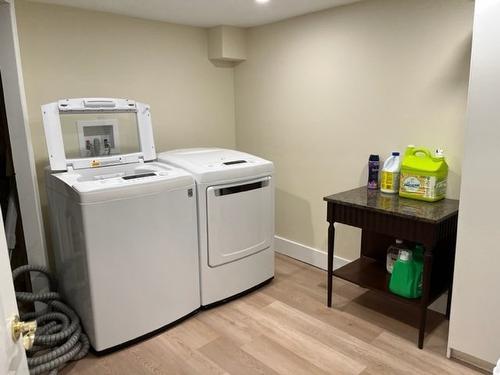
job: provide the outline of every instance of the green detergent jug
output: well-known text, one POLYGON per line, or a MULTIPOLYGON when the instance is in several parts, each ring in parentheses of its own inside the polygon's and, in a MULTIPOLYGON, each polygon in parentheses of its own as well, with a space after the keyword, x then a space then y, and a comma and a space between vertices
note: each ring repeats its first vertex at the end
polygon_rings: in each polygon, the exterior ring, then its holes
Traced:
POLYGON ((423 262, 413 259, 411 251, 402 250, 399 255, 398 260, 394 263, 393 270, 389 283, 389 290, 393 293, 406 298, 419 298, 422 294, 422 280, 423 262))
POLYGON ((403 197, 433 202, 445 198, 447 184, 448 166, 441 152, 433 156, 427 148, 410 146, 406 150, 401 167, 399 196, 403 197))

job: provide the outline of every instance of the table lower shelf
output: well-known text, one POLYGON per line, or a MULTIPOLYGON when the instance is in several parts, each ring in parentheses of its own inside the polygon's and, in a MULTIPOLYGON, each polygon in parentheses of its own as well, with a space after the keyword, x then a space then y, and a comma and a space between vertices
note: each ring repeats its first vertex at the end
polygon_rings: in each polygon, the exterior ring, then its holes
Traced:
MULTIPOLYGON (((371 258, 362 256, 358 259, 332 272, 334 276, 358 285, 364 288, 369 289, 382 294, 387 297, 400 302, 417 307, 421 307, 421 298, 412 299, 401 297, 390 292, 388 287, 390 276, 385 267, 385 265, 371 258)), ((431 294, 428 302, 428 306, 443 293, 443 290, 431 291, 431 294)))

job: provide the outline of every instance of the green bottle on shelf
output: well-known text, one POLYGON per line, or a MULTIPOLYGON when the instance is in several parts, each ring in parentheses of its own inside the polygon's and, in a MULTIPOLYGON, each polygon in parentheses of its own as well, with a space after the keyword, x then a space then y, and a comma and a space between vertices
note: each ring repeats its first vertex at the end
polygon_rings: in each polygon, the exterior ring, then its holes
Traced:
POLYGON ((423 260, 423 256, 420 256, 416 250, 415 259, 413 256, 413 252, 409 250, 401 250, 397 260, 394 264, 393 271, 389 283, 389 290, 393 293, 406 298, 419 298, 422 294, 422 282, 423 260))
POLYGON ((413 259, 418 262, 422 263, 422 269, 423 267, 424 253, 424 249, 423 245, 419 244, 416 244, 413 251, 413 259))

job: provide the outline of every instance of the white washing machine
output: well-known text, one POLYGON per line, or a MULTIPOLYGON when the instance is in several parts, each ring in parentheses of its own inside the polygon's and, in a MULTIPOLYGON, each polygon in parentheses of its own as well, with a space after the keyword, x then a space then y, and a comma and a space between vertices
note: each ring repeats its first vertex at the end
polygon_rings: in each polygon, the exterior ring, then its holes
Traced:
POLYGON ((194 175, 197 185, 201 289, 201 305, 206 306, 224 301, 261 285, 274 278, 274 196, 273 163, 249 154, 227 149, 210 148, 206 149, 189 149, 169 151, 158 155, 158 161, 182 168, 194 175))
POLYGON ((151 161, 156 159, 149 109, 147 105, 124 99, 68 99, 42 106, 43 118, 50 162, 46 179, 52 235, 53 251, 60 290, 71 306, 77 311, 94 349, 99 352, 110 350, 166 327, 198 310, 200 306, 199 269, 195 183, 192 175, 180 169, 151 161))

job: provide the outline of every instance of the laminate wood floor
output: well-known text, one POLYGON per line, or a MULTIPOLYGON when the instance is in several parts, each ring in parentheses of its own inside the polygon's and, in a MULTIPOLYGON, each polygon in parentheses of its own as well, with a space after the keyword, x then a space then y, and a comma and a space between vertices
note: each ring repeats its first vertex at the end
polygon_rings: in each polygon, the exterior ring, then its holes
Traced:
POLYGON ((326 273, 321 270, 281 255, 276 255, 276 279, 257 291, 221 306, 201 312, 178 325, 152 338, 117 352, 101 357, 90 356, 65 368, 62 373, 69 375, 130 374, 198 374, 202 375, 219 374, 245 375, 250 374, 433 374, 478 374, 474 370, 445 358, 448 323, 440 314, 430 311, 428 327, 430 332, 426 338, 423 351, 416 348, 417 329, 410 324, 413 317, 399 305, 380 304, 375 296, 363 289, 338 279, 334 280, 333 310, 326 307, 326 273))

